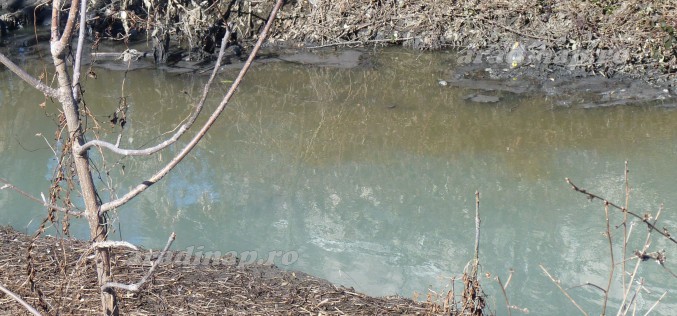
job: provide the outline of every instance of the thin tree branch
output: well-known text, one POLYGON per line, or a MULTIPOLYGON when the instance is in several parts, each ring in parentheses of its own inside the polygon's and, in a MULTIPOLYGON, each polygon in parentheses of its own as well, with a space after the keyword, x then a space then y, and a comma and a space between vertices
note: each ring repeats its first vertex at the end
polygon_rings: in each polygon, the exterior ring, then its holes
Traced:
POLYGON ((12 184, 8 181, 0 177, 0 182, 4 183, 0 190, 5 189, 10 189, 15 191, 27 198, 38 203, 47 208, 53 210, 59 211, 72 216, 79 217, 83 215, 83 212, 78 211, 74 211, 68 208, 61 207, 56 205, 47 203, 47 202, 37 198, 34 196, 18 188, 12 184))
POLYGON ((511 310, 509 301, 505 288, 507 286, 504 286, 500 278, 500 277, 497 276, 497 281, 499 284, 501 288, 505 301, 507 310, 508 310, 508 315, 511 316, 511 310))
POLYGON ((59 40, 62 47, 66 47, 69 44, 72 37, 73 30, 75 26, 75 20, 79 15, 77 14, 79 9, 79 0, 71 0, 70 9, 68 16, 67 22, 62 35, 59 40))
POLYGON ((660 302, 667 294, 669 292, 665 291, 661 296, 651 307, 644 315, 645 316, 649 315, 651 312, 660 302))
POLYGON ((569 288, 566 289, 568 290, 578 288, 585 286, 590 286, 599 290, 604 293, 606 293, 606 290, 600 286, 590 282, 586 282, 586 283, 575 286, 573 286, 569 288))
POLYGON ((539 266, 543 271, 551 280, 560 290, 578 309, 582 314, 588 316, 587 312, 585 312, 579 304, 570 296, 566 290, 562 288, 558 281, 549 273, 543 265, 539 264, 539 266))
POLYGON ((200 130, 191 140, 167 165, 146 181, 144 181, 122 197, 106 203, 101 206, 101 211, 105 212, 120 206, 126 203, 167 175, 178 163, 182 161, 206 134, 216 120, 226 107, 247 72, 267 35, 271 27, 279 9, 285 0, 278 0, 275 6, 271 12, 268 20, 248 58, 243 67, 217 108, 208 119, 200 130))
POLYGON ((80 19, 79 22, 79 29, 78 40, 74 65, 73 70, 73 79, 72 84, 73 96, 77 103, 80 101, 79 88, 80 82, 81 68, 82 52, 85 40, 86 18, 86 11, 87 1, 81 1, 81 6, 79 14, 80 19))
MULTIPOLYGON (((635 265, 634 269, 627 284, 628 285, 625 290, 623 294, 623 299, 619 309, 616 316, 624 315, 631 304, 632 303, 626 304, 626 302, 633 283, 637 274, 639 267, 642 261, 643 260, 641 256, 638 256, 635 265)), ((651 235, 653 231, 648 229, 644 245, 640 253, 642 254, 646 252, 649 247, 651 243, 651 235)), ((656 223, 661 214, 663 208, 661 204, 653 222, 656 223)))
POLYGON ((508 289, 506 288, 508 287, 510 283, 514 273, 514 269, 512 268, 510 268, 509 272, 510 272, 509 276, 506 282, 505 281, 504 289, 508 289))
POLYGON ((114 153, 125 156, 146 156, 151 155, 165 148, 174 143, 188 130, 189 126, 186 124, 180 126, 177 132, 170 138, 154 146, 143 149, 125 149, 119 148, 119 141, 114 144, 100 140, 91 140, 81 146, 77 149, 78 154, 82 154, 88 150, 96 146, 108 149, 114 153))
POLYGON ((34 315, 38 316, 42 316, 41 315, 35 308, 30 305, 19 296, 8 289, 1 284, 0 285, 0 290, 22 305, 25 309, 34 315))
POLYGON ((165 254, 175 239, 176 235, 173 231, 168 240, 166 245, 160 254, 147 273, 142 278, 139 282, 132 284, 125 284, 114 282, 109 282, 105 284, 101 287, 101 290, 104 291, 108 288, 118 288, 123 289, 128 291, 137 292, 142 289, 142 288, 154 271, 158 265, 162 260, 165 254))
MULTIPOLYGON (((629 308, 631 305, 633 308, 633 316, 634 314, 635 316, 637 307, 636 300, 639 293, 644 287, 644 280, 642 277, 637 283, 637 285, 636 289, 633 294, 633 296, 629 302, 627 307, 629 308)), ((626 313, 627 309, 621 313, 620 312, 620 311, 624 309, 622 308, 619 310, 619 315, 626 315, 626 313)), ((623 304, 622 307, 625 307, 623 304)))
POLYGON ((477 271, 479 263, 479 257, 480 235, 480 226, 481 222, 480 215, 480 192, 476 190, 475 195, 476 199, 476 207, 475 222, 476 226, 475 239, 475 249, 473 271, 473 278, 476 279, 477 277, 477 271))
POLYGON ((4 64, 7 68, 33 87, 40 91, 46 96, 52 98, 58 98, 58 93, 56 89, 50 87, 29 74, 24 70, 20 67, 7 58, 4 54, 0 53, 0 63, 4 64))
MULTIPOLYGON (((629 237, 628 233, 627 220, 628 219, 626 210, 623 213, 623 237, 622 272, 622 282, 623 292, 625 292, 626 284, 626 266, 628 238, 629 237)), ((628 162, 626 159, 624 170, 625 194, 625 203, 624 208, 625 210, 629 209, 629 202, 630 194, 629 179, 628 175, 629 171, 628 166, 628 162)))
POLYGON ((188 130, 192 127, 203 108, 211 87, 213 81, 219 69, 225 54, 225 50, 227 43, 231 36, 231 26, 226 25, 226 33, 222 39, 221 47, 219 53, 215 66, 206 85, 204 86, 201 98, 195 106, 194 111, 188 119, 186 123, 180 126, 175 134, 170 138, 154 146, 143 149, 125 149, 119 148, 119 141, 115 144, 99 140, 93 140, 89 141, 77 149, 78 154, 82 154, 86 151, 95 146, 106 148, 117 154, 127 156, 146 156, 151 155, 169 146, 174 143, 188 130))
POLYGON ((138 248, 134 245, 128 242, 124 241, 111 241, 107 240, 107 241, 96 242, 92 243, 92 244, 89 251, 96 249, 105 248, 128 248, 134 250, 138 250, 138 248))
MULTIPOLYGON (((615 265, 612 239, 610 227, 609 212, 609 203, 605 201, 604 208, 605 212, 606 228, 606 234, 609 242, 610 260, 611 261, 610 268, 608 283, 607 287, 605 291, 602 313, 602 315, 606 315, 606 310, 609 297, 609 293, 613 279, 615 269, 615 265)), ((628 214, 625 211, 624 214, 628 214)))
POLYGON ((572 188, 574 190, 587 196, 591 200, 597 199, 602 201, 610 206, 628 214, 640 220, 646 224, 650 229, 655 231, 662 235, 677 245, 677 240, 666 230, 661 230, 657 228, 654 224, 650 223, 650 218, 645 217, 637 214, 615 204, 595 194, 591 193, 584 189, 582 189, 573 184, 569 178, 565 178, 565 180, 572 188))

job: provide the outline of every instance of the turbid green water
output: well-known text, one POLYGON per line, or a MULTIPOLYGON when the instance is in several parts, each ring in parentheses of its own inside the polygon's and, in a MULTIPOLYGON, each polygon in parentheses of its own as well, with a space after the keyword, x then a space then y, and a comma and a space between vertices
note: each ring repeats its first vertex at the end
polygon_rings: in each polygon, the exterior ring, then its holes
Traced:
MULTIPOLYGON (((451 277, 458 277, 473 255, 474 233, 474 191, 481 191, 482 234, 480 257, 485 287, 499 314, 507 314, 495 275, 505 282, 511 269, 515 270, 507 292, 511 302, 538 315, 570 315, 578 312, 538 267, 541 263, 568 288, 589 282, 606 287, 609 262, 603 207, 572 191, 563 180, 567 176, 579 185, 623 204, 623 161, 630 160, 632 193, 630 205, 636 212, 655 211, 664 202, 661 227, 677 227, 677 158, 677 112, 649 106, 629 106, 589 110, 554 108, 545 97, 502 95, 502 102, 493 105, 469 103, 462 98, 472 91, 437 86, 455 56, 451 54, 419 54, 391 49, 376 55, 374 68, 342 70, 278 63, 255 66, 239 93, 205 141, 169 176, 113 215, 114 237, 153 248, 161 248, 172 230, 178 234, 174 250, 257 252, 261 256, 272 251, 299 256, 292 264, 275 260, 282 267, 306 272, 372 295, 425 296, 430 289, 440 293, 448 291, 451 277)), ((157 135, 171 131, 189 112, 189 103, 197 97, 205 78, 150 71, 129 72, 122 91, 123 73, 98 70, 98 79, 85 81, 87 104, 101 122, 101 131, 111 131, 107 116, 113 113, 122 95, 128 97, 128 122, 122 134, 122 146, 135 147, 158 142, 157 135)), ((54 155, 38 132, 51 140, 54 136, 56 105, 48 100, 44 111, 38 105, 46 100, 6 71, 0 71, 0 176, 37 195, 47 191, 55 163, 54 155)), ((102 198, 124 194, 130 187, 146 179, 176 153, 178 146, 173 146, 159 156, 131 159, 95 154, 102 198)), ((664 291, 670 292, 657 308, 657 314, 668 314, 677 307, 677 281, 654 262, 647 262, 639 269, 650 292, 640 292, 639 308, 645 312, 664 291)), ((0 222, 32 233, 45 212, 16 194, 2 190, 0 194, 0 222)), ((569 290, 574 298, 593 315, 600 312, 602 293, 590 285, 569 290)), ((634 229, 630 250, 640 248, 647 231, 638 224, 634 229)), ((650 250, 665 249, 672 258, 677 246, 656 237, 650 250)), ((222 94, 234 74, 221 74, 215 94, 222 94)), ((73 234, 84 239, 88 235, 84 223, 73 221, 73 234)), ((614 312, 622 295, 616 282, 611 294, 614 312)), ((114 142, 120 128, 101 137, 114 142)), ((611 231, 617 242, 621 229, 611 231)), ((677 272, 670 260, 666 266, 677 272)), ((612 226, 622 221, 615 216, 612 226)), ((216 96, 208 109, 215 108, 216 96)))

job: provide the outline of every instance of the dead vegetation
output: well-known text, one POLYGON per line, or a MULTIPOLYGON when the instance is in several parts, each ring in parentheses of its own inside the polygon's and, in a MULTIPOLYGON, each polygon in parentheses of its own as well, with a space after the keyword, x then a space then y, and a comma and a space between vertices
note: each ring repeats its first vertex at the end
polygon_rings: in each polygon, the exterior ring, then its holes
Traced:
POLYGON ((601 202, 603 207, 606 229, 603 235, 608 241, 609 250, 608 259, 608 267, 609 273, 606 284, 596 284, 591 282, 570 286, 566 290, 563 285, 571 282, 564 280, 557 280, 543 265, 539 265, 543 272, 584 316, 589 313, 579 305, 575 296, 569 293, 575 288, 588 287, 598 290, 602 304, 600 315, 606 315, 609 310, 617 310, 616 315, 635 315, 638 310, 646 309, 645 315, 649 315, 669 293, 669 289, 659 291, 652 289, 653 285, 646 281, 639 267, 649 262, 654 261, 660 265, 667 280, 677 279, 677 275, 669 268, 665 249, 656 249, 655 238, 664 238, 668 244, 677 245, 677 239, 670 233, 672 227, 659 226, 659 219, 664 209, 662 204, 655 213, 648 212, 641 214, 629 207, 632 190, 629 183, 629 170, 627 161, 625 161, 623 190, 625 194, 624 202, 614 202, 602 196, 577 186, 567 177, 566 181, 573 190, 583 195, 592 202, 601 202), (611 293, 620 290, 621 303, 616 304, 611 303, 611 293), (638 307, 640 298, 642 294, 646 295, 644 299, 650 300, 650 306, 638 307), (641 245, 641 249, 636 249, 632 252, 630 248, 636 242, 641 245), (642 227, 646 227, 646 235, 635 236, 642 233, 642 227), (634 234, 634 230, 641 230, 634 234))
MULTIPOLYGON (((395 44, 422 50, 432 50, 444 48, 468 48, 472 49, 495 48, 508 49, 515 41, 538 42, 554 52, 565 50, 587 50, 593 52, 593 59, 581 63, 580 68, 609 75, 619 72, 636 73, 650 72, 660 81, 674 78, 677 68, 677 6, 673 3, 659 0, 645 1, 634 0, 564 1, 541 0, 537 1, 459 1, 403 0, 355 1, 313 0, 288 2, 283 9, 269 40, 270 44, 298 47, 353 46, 395 44), (601 62, 603 50, 628 50, 628 58, 620 65, 601 62)), ((213 41, 210 34, 219 21, 212 18, 216 12, 225 17, 222 22, 234 23, 240 41, 254 40, 272 3, 256 1, 241 1, 225 7, 217 2, 204 8, 194 8, 187 2, 184 9, 169 12, 182 13, 175 24, 164 26, 173 31, 172 36, 183 39, 190 46, 211 49, 213 41), (206 36, 192 36, 201 32, 206 36), (188 28, 196 30, 191 33, 188 28)), ((166 18, 155 18, 160 21, 166 18)))
MULTIPOLYGON (((121 245, 110 248, 114 286, 107 286, 117 292, 119 314, 152 315, 297 315, 301 314, 324 315, 491 315, 478 277, 480 225, 479 208, 479 193, 476 193, 476 229, 475 256, 468 264, 461 275, 450 280, 451 289, 442 294, 429 290, 425 303, 397 296, 372 297, 357 292, 352 288, 334 285, 327 281, 301 272, 285 271, 270 265, 244 264, 237 258, 227 256, 207 257, 179 251, 170 254, 166 252, 175 237, 173 233, 164 249, 160 252, 121 245), (456 281, 462 282, 460 293, 455 292, 456 281), (138 285, 138 290, 129 289, 138 285)), ((18 232, 10 227, 0 227, 0 288, 6 293, 0 293, 0 312, 15 315, 27 314, 27 308, 50 315, 90 315, 99 313, 99 287, 96 280, 90 277, 96 270, 92 244, 70 238, 39 235, 31 236, 18 232), (22 272, 30 269, 30 278, 22 272), (18 303, 27 305, 26 309, 18 303)), ((509 311, 520 308, 509 305, 505 289, 510 281, 504 284, 498 279, 509 311)))
MULTIPOLYGON (((556 53, 563 51, 590 51, 592 58, 581 61, 577 68, 611 77, 619 72, 648 77, 658 83, 674 83, 677 70, 677 4, 670 1, 613 0, 569 1, 540 0, 494 1, 461 0, 457 1, 405 0, 353 1, 349 0, 299 0, 286 2, 267 44, 301 48, 312 48, 332 46, 397 45, 425 50, 449 48, 507 50, 516 41, 539 44, 543 49, 556 53), (604 52, 622 50, 627 53, 622 63, 609 63, 605 61, 604 52)), ((96 17, 89 20, 93 42, 103 39, 127 40, 132 39, 152 41, 156 51, 169 49, 168 39, 179 43, 189 51, 189 58, 204 59, 214 55, 220 38, 225 32, 224 25, 231 22, 237 36, 233 41, 245 46, 255 41, 273 4, 273 1, 149 1, 98 1, 96 17)))
MULTIPOLYGON (((198 265, 168 263, 159 265, 145 289, 138 293, 121 292, 119 296, 120 314, 151 315, 215 315, 295 315, 302 314, 339 315, 430 314, 428 305, 399 297, 374 298, 302 273, 283 271, 272 266, 224 264, 214 265, 202 264, 198 265)), ((50 237, 36 239, 32 251, 36 282, 35 292, 31 290, 22 272, 26 270, 26 250, 31 242, 31 237, 5 227, 0 229, 0 283, 11 289, 30 304, 46 314, 75 315, 89 315, 100 314, 99 289, 93 277, 96 267, 92 259, 87 258, 89 244, 81 241, 50 237)), ((113 252, 115 258, 112 270, 118 283, 135 283, 149 268, 148 262, 133 260, 146 255, 146 251, 116 248, 113 252)), ((0 293, 0 314, 25 315, 25 310, 8 296, 0 293)))

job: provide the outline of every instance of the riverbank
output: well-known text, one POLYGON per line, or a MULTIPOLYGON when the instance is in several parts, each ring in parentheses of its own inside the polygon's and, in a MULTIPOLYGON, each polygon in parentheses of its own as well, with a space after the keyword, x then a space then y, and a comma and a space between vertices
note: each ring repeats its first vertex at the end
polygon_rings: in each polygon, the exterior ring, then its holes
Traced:
MULTIPOLYGON (((289 2, 283 6, 268 41, 267 45, 311 49, 323 47, 352 46, 397 45, 421 50, 458 49, 508 52, 515 42, 519 42, 530 51, 550 52, 560 57, 565 53, 570 57, 579 52, 586 55, 572 63, 567 60, 567 66, 593 74, 612 77, 618 72, 648 78, 658 84, 673 84, 677 71, 677 6, 673 3, 658 0, 644 1, 619 1, 615 0, 593 1, 478 1, 386 0, 381 1, 311 0, 289 2)), ((237 36, 231 42, 245 46, 255 41, 273 2, 251 1, 221 2, 205 5, 190 1, 178 1, 178 8, 151 1, 146 3, 130 1, 127 8, 120 8, 120 3, 101 2, 91 13, 99 18, 90 24, 93 42, 109 39, 130 39, 163 40, 165 33, 176 44, 187 48, 193 58, 203 59, 214 54, 224 23, 232 23, 237 36), (147 11, 158 15, 152 17, 147 11)), ((36 13, 37 21, 31 21, 33 15, 22 14, 33 2, 26 1, 23 8, 7 5, 1 8, 4 33, 16 28, 44 24, 50 15, 39 13, 50 8, 43 7, 36 13)))
MULTIPOLYGON (((556 99, 555 105, 593 107, 653 102, 666 107, 674 107, 677 93, 677 7, 662 1, 538 1, 484 2, 466 1, 444 2, 426 0, 342 1, 311 0, 290 2, 284 5, 266 44, 267 50, 258 61, 294 59, 298 63, 325 66, 324 61, 313 61, 331 54, 335 48, 353 48, 401 46, 417 50, 452 50, 460 56, 449 67, 448 75, 440 78, 442 84, 479 89, 481 97, 470 100, 496 100, 495 96, 483 97, 486 92, 541 93, 556 99)), ((182 10, 168 8, 159 3, 151 6, 160 16, 152 18, 142 13, 143 4, 131 2, 127 10, 134 19, 132 24, 106 9, 121 10, 113 3, 98 9, 100 20, 109 22, 89 25, 92 37, 88 39, 94 55, 87 61, 106 68, 122 70, 158 67, 174 72, 209 72, 224 23, 232 23, 235 34, 226 58, 227 67, 239 67, 248 47, 257 37, 273 2, 243 1, 228 4, 219 2, 206 7, 184 0, 182 10), (165 61, 157 61, 158 44, 170 39, 168 47, 161 48, 165 61), (175 23, 171 25, 163 24, 167 17, 175 23), (124 51, 131 46, 137 50, 124 51)), ((47 44, 48 36, 39 33, 14 37, 11 31, 3 39, 8 54, 26 54, 37 43, 47 44)), ((330 64, 340 67, 370 64, 352 60, 330 64)), ((5 11, 20 9, 4 6, 5 11)), ((34 21, 38 26, 45 20, 34 21)), ((9 12, 1 20, 8 20, 9 12)))
MULTIPOLYGON (((176 315, 191 314, 220 315, 296 315, 301 314, 324 315, 435 315, 440 307, 400 297, 371 297, 357 292, 353 289, 335 285, 325 280, 299 272, 287 271, 268 265, 240 265, 234 264, 160 264, 144 289, 137 293, 119 291, 121 314, 176 315)), ((16 231, 8 227, 0 227, 0 283, 46 314, 81 315, 91 315, 99 313, 100 303, 94 262, 87 257, 88 245, 82 241, 49 237, 39 237, 30 248, 32 237, 16 231), (30 252, 35 290, 31 290, 27 269, 28 248, 30 252)), ((149 270, 149 262, 139 263, 135 258, 144 258, 149 250, 114 249, 115 256, 113 273, 117 282, 131 284, 139 281, 149 270)), ((23 315, 27 312, 7 295, 0 293, 0 314, 23 315)))

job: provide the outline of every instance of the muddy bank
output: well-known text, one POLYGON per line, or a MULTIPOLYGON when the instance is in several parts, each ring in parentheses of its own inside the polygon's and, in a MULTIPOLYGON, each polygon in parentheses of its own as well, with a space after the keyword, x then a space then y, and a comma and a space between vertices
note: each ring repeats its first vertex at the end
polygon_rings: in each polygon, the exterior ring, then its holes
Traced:
MULTIPOLYGON (((287 1, 279 16, 267 45, 302 48, 346 46, 400 45, 416 49, 431 50, 455 48, 484 51, 508 51, 516 41, 529 46, 535 42, 542 49, 558 54, 564 51, 584 52, 590 57, 579 61, 572 67, 586 73, 610 77, 623 73, 642 77, 662 86, 673 86, 677 70, 677 3, 662 0, 542 1, 484 1, 384 0, 374 1, 324 0, 287 1), (610 63, 606 56, 622 51, 623 58, 610 63)), ((194 1, 182 0, 169 2, 131 0, 122 2, 96 1, 91 9, 89 26, 92 43, 115 39, 120 42, 142 38, 152 42, 154 53, 162 55, 160 62, 166 62, 171 47, 182 46, 190 52, 187 58, 203 60, 214 54, 225 24, 232 23, 236 34, 230 42, 245 47, 255 40, 274 1, 194 1), (166 40, 171 40, 171 45, 163 48, 166 40)), ((25 15, 24 20, 10 17, 33 7, 29 1, 22 2, 3 0, 1 10, 4 30, 33 24, 32 15, 25 15)), ((44 22, 39 13, 37 24, 44 22)))
MULTIPOLYGON (((660 106, 673 107, 677 89, 677 4, 663 1, 549 1, 453 1, 411 0, 354 1, 308 0, 287 2, 281 11, 259 62, 283 61, 312 65, 347 68, 368 64, 364 57, 368 54, 336 53, 332 49, 399 45, 420 50, 453 50, 459 53, 457 62, 449 65, 448 76, 439 79, 452 86, 478 88, 477 95, 468 98, 482 102, 497 101, 495 91, 521 94, 540 93, 553 98, 558 106, 594 107, 655 101, 660 106)), ((97 1, 90 14, 88 45, 94 54, 89 61, 100 67, 121 70, 158 67, 174 72, 207 73, 212 66, 220 36, 224 34, 224 25, 231 22, 235 35, 231 38, 225 69, 239 66, 266 19, 273 3, 256 1, 206 1, 199 4, 185 0, 176 2, 134 1, 117 2, 97 1)), ((0 28, 5 35, 0 43, 8 53, 22 54, 35 49, 35 43, 47 44, 48 38, 45 34, 14 36, 18 27, 31 28, 44 22, 44 5, 34 12, 35 2, 1 0, 0 28)))
MULTIPOLYGON (((435 315, 435 306, 399 297, 387 297, 377 298, 358 293, 351 288, 334 285, 324 280, 300 272, 284 271, 270 265, 238 265, 234 259, 231 264, 202 264, 198 265, 169 263, 159 265, 147 286, 137 294, 118 290, 122 315, 131 314, 174 315, 196 314, 213 315, 297 315, 302 314, 325 315, 401 315, 426 314, 435 315)), ((95 275, 95 265, 87 256, 87 246, 84 242, 46 237, 37 239, 31 251, 35 284, 33 291, 26 272, 29 245, 32 238, 7 227, 0 227, 0 282, 45 314, 80 315, 99 314, 100 302, 95 275)), ((139 281, 149 268, 149 261, 135 259, 147 256, 148 250, 125 250, 115 249, 114 281, 130 284, 139 281)), ((27 314, 20 305, 4 294, 0 292, 0 314, 22 315, 27 314)))
MULTIPOLYGON (((500 51, 488 51, 496 55, 484 54, 478 51, 448 51, 447 62, 440 66, 442 75, 436 79, 441 88, 455 87, 469 90, 466 99, 479 103, 497 103, 506 97, 536 95, 550 99, 553 108, 562 107, 593 108, 627 105, 646 105, 677 109, 677 85, 659 84, 631 74, 621 73, 608 77, 585 71, 569 64, 572 60, 563 59, 550 62, 544 58, 538 60, 527 52, 523 61, 516 64, 506 62, 504 53, 500 51)), ((193 60, 185 57, 185 50, 175 50, 176 54, 184 56, 170 64, 158 65, 153 61, 152 52, 145 41, 130 42, 125 49, 116 43, 102 43, 95 49, 87 48, 83 63, 90 66, 86 72, 93 78, 100 68, 116 71, 157 68, 174 74, 205 75, 210 73, 214 66, 214 60, 193 60)), ((278 63, 282 62, 312 67, 351 69, 376 69, 380 67, 376 59, 382 48, 325 48, 312 50, 284 47, 266 47, 257 58, 255 64, 278 63)), ((48 49, 48 34, 44 30, 34 34, 16 35, 4 50, 16 59, 27 61, 40 58, 49 63, 49 57, 37 53, 48 49)), ((242 67, 245 56, 239 46, 232 46, 227 49, 221 71, 237 71, 242 67)))
POLYGON ((457 87, 473 90, 465 98, 478 103, 495 103, 507 96, 539 95, 550 100, 552 108, 564 107, 569 108, 596 108, 627 105, 642 105, 657 106, 667 108, 677 108, 677 86, 657 85, 645 80, 624 74, 609 78, 563 67, 554 67, 544 70, 532 65, 513 68, 506 64, 492 64, 488 63, 472 64, 457 63, 454 67, 447 70, 445 76, 438 81, 441 87, 457 87))

